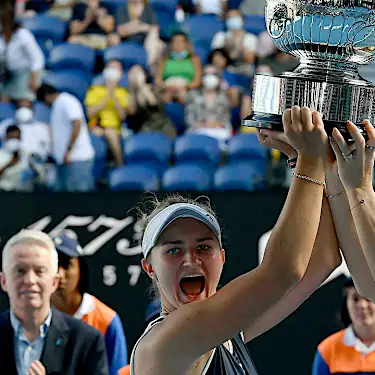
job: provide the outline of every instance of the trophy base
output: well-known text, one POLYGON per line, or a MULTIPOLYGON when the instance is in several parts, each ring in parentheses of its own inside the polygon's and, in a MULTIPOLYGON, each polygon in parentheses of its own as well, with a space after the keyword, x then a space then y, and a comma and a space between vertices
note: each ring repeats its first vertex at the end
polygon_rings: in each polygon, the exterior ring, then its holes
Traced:
MULTIPOLYGON (((261 113, 252 112, 251 114, 242 120, 242 125, 244 126, 278 131, 283 132, 282 115, 276 115, 261 113)), ((328 135, 331 136, 332 132, 335 127, 340 131, 347 143, 354 143, 350 133, 346 130, 346 122, 338 122, 327 120, 324 123, 325 129, 328 135)), ((367 134, 363 125, 364 124, 355 124, 358 128, 366 140, 368 139, 367 134)))
POLYGON ((242 125, 246 126, 283 131, 282 122, 282 116, 285 111, 293 106, 308 107, 312 110, 321 113, 328 135, 332 134, 332 130, 335 126, 341 131, 348 142, 352 141, 350 134, 345 130, 348 119, 357 125, 362 134, 366 136, 362 122, 367 119, 374 124, 375 118, 375 87, 368 82, 359 80, 354 83, 338 83, 308 79, 304 76, 288 75, 274 77, 257 74, 254 79, 253 102, 253 112, 242 121, 242 125))

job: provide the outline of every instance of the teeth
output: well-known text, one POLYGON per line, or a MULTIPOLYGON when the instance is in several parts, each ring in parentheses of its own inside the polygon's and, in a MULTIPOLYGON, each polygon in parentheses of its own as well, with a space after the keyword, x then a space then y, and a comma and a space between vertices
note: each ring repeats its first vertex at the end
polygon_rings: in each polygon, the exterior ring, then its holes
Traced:
POLYGON ((199 274, 194 274, 190 275, 187 275, 182 278, 188 278, 199 277, 203 277, 203 275, 199 274))

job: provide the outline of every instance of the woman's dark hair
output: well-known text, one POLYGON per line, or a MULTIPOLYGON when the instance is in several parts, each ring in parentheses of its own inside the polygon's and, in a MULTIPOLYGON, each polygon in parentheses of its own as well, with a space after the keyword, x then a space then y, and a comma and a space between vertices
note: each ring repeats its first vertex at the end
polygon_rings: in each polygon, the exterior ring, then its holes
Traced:
MULTIPOLYGON (((150 221, 158 214, 166 208, 174 204, 182 203, 186 203, 195 205, 203 209, 209 213, 213 216, 218 220, 217 215, 211 207, 210 201, 207 196, 200 196, 195 199, 183 196, 177 193, 167 195, 163 200, 159 200, 155 194, 151 195, 151 197, 147 197, 141 204, 136 207, 138 215, 138 219, 141 223, 141 234, 139 242, 140 246, 143 239, 145 229, 150 221)), ((149 290, 150 298, 154 299, 159 297, 159 292, 156 281, 157 280, 153 279, 149 290)), ((148 257, 150 257, 150 253, 148 257)))
POLYGON ((345 327, 347 327, 351 324, 352 324, 348 310, 347 305, 347 297, 348 299, 347 290, 348 288, 355 287, 354 283, 352 279, 353 278, 348 278, 344 285, 343 291, 344 297, 342 302, 341 311, 341 320, 345 327))
POLYGON ((207 59, 208 64, 213 64, 213 59, 215 54, 218 53, 222 54, 227 61, 227 66, 232 65, 233 62, 225 48, 219 48, 211 51, 208 57, 208 61, 207 59))
POLYGON ((37 100, 40 101, 44 102, 45 100, 46 95, 49 95, 57 93, 58 91, 56 88, 49 84, 45 83, 44 83, 38 88, 37 93, 37 100))
MULTIPOLYGON (((86 260, 84 256, 79 256, 78 259, 80 272, 80 276, 77 288, 82 297, 84 293, 88 293, 89 291, 89 268, 86 260)), ((62 268, 66 269, 70 266, 69 265, 71 258, 65 254, 59 251, 58 252, 58 258, 59 266, 64 267, 62 268)))

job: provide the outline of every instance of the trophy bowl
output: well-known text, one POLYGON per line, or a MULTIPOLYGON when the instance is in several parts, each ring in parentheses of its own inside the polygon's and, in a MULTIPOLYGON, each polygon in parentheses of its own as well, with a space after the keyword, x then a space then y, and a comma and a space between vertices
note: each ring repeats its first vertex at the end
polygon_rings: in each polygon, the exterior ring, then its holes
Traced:
POLYGON ((279 49, 298 58, 301 64, 292 72, 284 72, 279 77, 257 74, 254 79, 252 113, 242 121, 241 125, 283 131, 282 116, 285 110, 295 105, 308 107, 322 114, 327 134, 331 134, 333 128, 337 127, 343 134, 347 141, 351 141, 350 136, 346 130, 346 124, 349 119, 357 126, 364 136, 366 135, 362 122, 366 119, 373 123, 375 116, 375 86, 358 74, 358 66, 375 62, 375 0, 266 0, 266 18, 267 30, 279 49))

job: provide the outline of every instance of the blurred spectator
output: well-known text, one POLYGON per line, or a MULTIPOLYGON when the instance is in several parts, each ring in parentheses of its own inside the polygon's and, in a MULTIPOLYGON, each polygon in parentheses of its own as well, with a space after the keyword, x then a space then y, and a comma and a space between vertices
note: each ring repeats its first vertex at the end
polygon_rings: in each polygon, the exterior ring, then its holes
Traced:
POLYGON ((126 117, 126 111, 128 107, 128 94, 127 90, 119 85, 120 80, 122 79, 124 74, 122 64, 116 60, 110 60, 107 64, 103 72, 103 79, 101 84, 95 84, 88 89, 85 100, 86 112, 89 119, 89 126, 92 132, 98 136, 104 136, 117 166, 123 166, 123 157, 121 143, 121 130, 122 124, 126 117))
POLYGON ((4 7, 0 14, 0 91, 3 100, 16 100, 26 98, 32 100, 35 98, 35 93, 39 84, 41 72, 44 68, 44 56, 32 33, 14 20, 14 7, 12 1, 6 0, 4 7))
POLYGON ((28 166, 27 159, 21 149, 21 131, 17 126, 11 125, 6 130, 3 146, 0 150, 0 189, 8 191, 20 191, 29 190, 22 186, 22 177, 24 172, 28 166))
POLYGON ((22 17, 30 17, 34 16, 39 13, 39 14, 43 13, 48 15, 57 17, 64 21, 68 21, 72 18, 73 8, 80 0, 26 0, 25 10, 22 17))
POLYGON ((148 63, 150 67, 153 67, 162 54, 164 45, 159 36, 159 28, 156 16, 150 4, 145 0, 127 0, 127 4, 119 10, 116 16, 116 33, 110 36, 110 44, 114 45, 124 41, 134 42, 142 44, 146 49, 148 56, 148 63))
POLYGON ((213 65, 223 73, 232 63, 232 61, 228 53, 225 48, 218 48, 211 51, 208 57, 208 64, 213 65))
POLYGON ((279 50, 277 50, 275 54, 269 56, 259 60, 257 68, 257 73, 268 74, 272 76, 278 76, 282 73, 286 71, 291 71, 295 69, 299 64, 299 60, 296 58, 279 50))
POLYGON ((251 0, 243 0, 241 3, 240 8, 241 12, 246 15, 264 15, 265 13, 266 0, 255 0, 257 1, 251 0))
POLYGON ((342 374, 369 374, 375 373, 375 305, 358 294, 356 290, 352 279, 348 279, 344 286, 344 299, 342 309, 342 321, 346 328, 330 336, 319 345, 314 360, 312 374, 317 375, 342 374))
POLYGON ((226 11, 228 5, 228 1, 226 0, 192 0, 194 5, 195 5, 196 13, 199 14, 211 14, 216 15, 221 17, 226 11))
POLYGON ((210 73, 206 73, 203 77, 202 81, 203 85, 202 89, 197 90, 193 90, 187 94, 185 112, 185 121, 189 131, 208 135, 222 141, 223 146, 226 140, 232 135, 232 128, 230 120, 230 105, 225 91, 220 88, 220 77, 216 74, 210 73))
POLYGON ((77 98, 70 94, 65 92, 61 93, 51 86, 47 84, 43 84, 38 91, 38 99, 51 107, 52 154, 56 163, 56 185, 55 187, 57 191, 91 191, 94 187, 93 170, 94 150, 91 143, 83 109, 81 104, 77 98))
POLYGON ((167 57, 160 63, 155 76, 155 84, 164 91, 164 99, 167 103, 175 100, 181 103, 184 103, 187 90, 199 88, 201 84, 202 72, 202 65, 198 56, 194 55, 194 52, 186 34, 179 32, 178 33, 174 33, 169 44, 169 51, 167 57))
POLYGON ((89 283, 89 268, 84 258, 81 253, 82 249, 78 242, 65 234, 61 234, 53 239, 58 253, 60 282, 59 286, 52 296, 52 304, 59 310, 65 313, 83 321, 100 331, 104 337, 106 346, 110 375, 116 375, 121 368, 128 364, 128 357, 125 336, 121 320, 119 316, 116 312, 92 295, 88 293, 89 283))
POLYGON ((147 81, 146 73, 142 67, 137 65, 132 67, 128 73, 131 97, 130 104, 128 111, 129 115, 128 122, 129 128, 137 132, 140 131, 155 131, 163 133, 173 139, 177 134, 176 130, 170 119, 166 115, 164 111, 164 104, 161 96, 158 90, 153 88, 147 81))
POLYGON ((259 34, 258 39, 257 55, 258 59, 261 59, 270 56, 275 55, 275 54, 278 50, 278 48, 269 34, 270 33, 266 30, 259 34))
POLYGON ((27 99, 22 99, 18 101, 15 119, 6 119, 0 123, 0 137, 4 138, 6 128, 11 125, 17 125, 21 133, 21 143, 20 145, 24 153, 28 156, 35 156, 39 159, 46 161, 51 151, 51 142, 49 128, 47 124, 35 120, 34 117, 32 102, 27 99))
POLYGON ((257 38, 254 34, 248 33, 243 29, 244 23, 243 16, 239 10, 235 9, 230 9, 226 14, 226 26, 228 31, 219 31, 214 37, 211 45, 211 49, 216 49, 223 48, 226 50, 232 61, 232 65, 228 67, 230 71, 248 76, 252 76, 254 73, 254 63, 256 59, 257 42, 257 38))
POLYGON ((100 6, 100 0, 86 0, 85 3, 78 4, 74 7, 72 19, 70 26, 70 35, 68 39, 69 43, 75 43, 85 45, 95 49, 105 49, 108 45, 108 35, 113 32, 115 24, 115 20, 113 16, 107 13, 106 9, 100 6))

